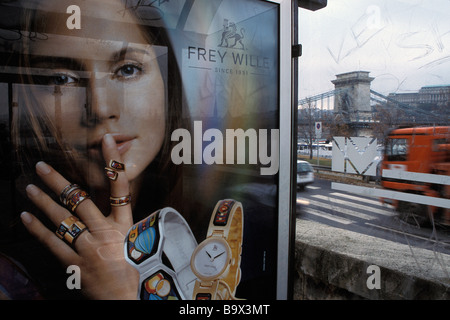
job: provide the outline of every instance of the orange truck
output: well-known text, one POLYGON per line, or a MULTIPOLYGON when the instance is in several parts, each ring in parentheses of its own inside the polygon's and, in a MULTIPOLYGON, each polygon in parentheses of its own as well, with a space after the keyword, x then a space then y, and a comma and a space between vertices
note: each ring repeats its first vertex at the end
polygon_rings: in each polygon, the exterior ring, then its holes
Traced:
MULTIPOLYGON (((387 169, 397 174, 405 171, 406 175, 400 179, 395 175, 391 176, 382 174, 381 185, 385 189, 418 195, 446 199, 450 199, 450 186, 447 181, 439 182, 439 178, 450 175, 450 127, 445 126, 437 127, 416 127, 395 129, 389 132, 386 141, 381 170, 387 169), (426 177, 423 179, 416 177, 426 177)), ((432 221, 435 223, 450 226, 450 209, 443 206, 436 206, 399 200, 382 199, 383 202, 388 202, 394 206, 402 218, 408 220, 413 219, 420 224, 428 223, 432 221)))

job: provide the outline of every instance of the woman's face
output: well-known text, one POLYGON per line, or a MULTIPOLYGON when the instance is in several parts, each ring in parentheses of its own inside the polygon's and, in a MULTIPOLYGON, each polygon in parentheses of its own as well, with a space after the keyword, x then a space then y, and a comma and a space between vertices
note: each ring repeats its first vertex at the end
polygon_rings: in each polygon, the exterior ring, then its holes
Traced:
POLYGON ((83 1, 81 8, 81 29, 69 30, 65 24, 68 14, 59 19, 47 21, 48 25, 57 24, 58 34, 48 33, 48 40, 30 41, 31 63, 32 69, 42 76, 32 88, 39 105, 52 120, 63 141, 72 147, 74 154, 79 154, 77 161, 86 169, 88 182, 95 187, 104 184, 104 162, 101 151, 101 139, 107 133, 112 134, 115 138, 130 180, 136 179, 154 159, 163 144, 166 124, 165 113, 165 88, 157 58, 166 49, 149 44, 133 17, 126 11, 119 1, 108 1, 108 6, 102 1, 83 1), (87 4, 95 6, 86 9, 87 4))

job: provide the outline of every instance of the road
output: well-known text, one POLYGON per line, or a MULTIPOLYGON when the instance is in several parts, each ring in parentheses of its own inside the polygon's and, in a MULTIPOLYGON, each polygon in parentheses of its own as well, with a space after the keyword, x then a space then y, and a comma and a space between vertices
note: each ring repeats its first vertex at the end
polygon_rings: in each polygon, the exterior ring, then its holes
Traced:
POLYGON ((306 187, 304 191, 297 191, 297 219, 304 219, 311 220, 347 230, 382 238, 388 240, 410 245, 414 247, 450 254, 450 228, 434 227, 421 227, 416 224, 411 223, 407 223, 399 218, 391 206, 381 203, 375 198, 364 197, 359 195, 331 189, 331 181, 320 179, 316 179, 313 185, 306 187))

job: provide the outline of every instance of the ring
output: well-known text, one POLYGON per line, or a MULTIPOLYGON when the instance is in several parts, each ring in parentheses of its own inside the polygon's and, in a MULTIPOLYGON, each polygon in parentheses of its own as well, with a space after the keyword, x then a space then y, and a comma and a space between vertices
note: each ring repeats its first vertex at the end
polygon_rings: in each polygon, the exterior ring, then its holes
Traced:
POLYGON ((115 160, 110 160, 109 165, 103 169, 105 169, 106 176, 113 181, 117 180, 118 174, 118 172, 122 172, 125 171, 125 164, 122 163, 115 160))
POLYGON ((56 231, 56 235, 61 239, 65 240, 67 242, 71 245, 73 245, 78 236, 84 231, 88 229, 87 228, 79 219, 74 216, 71 216, 62 221, 59 227, 56 231))
POLYGON ((124 206, 130 203, 131 201, 131 196, 129 195, 121 197, 110 197, 110 202, 111 206, 124 206))
POLYGON ((109 164, 109 168, 110 168, 117 171, 125 171, 125 164, 122 163, 114 160, 110 160, 109 164))
POLYGON ((66 186, 65 186, 61 193, 59 198, 62 204, 67 205, 67 197, 74 191, 78 189, 79 189, 79 185, 75 184, 70 184, 66 186))
POLYGON ((118 172, 114 170, 107 167, 103 168, 105 169, 106 176, 111 180, 113 181, 117 180, 118 174, 118 172))
POLYGON ((90 198, 86 191, 83 190, 78 188, 75 192, 73 192, 69 199, 68 198, 67 204, 72 212, 74 212, 78 205, 85 200, 90 198))

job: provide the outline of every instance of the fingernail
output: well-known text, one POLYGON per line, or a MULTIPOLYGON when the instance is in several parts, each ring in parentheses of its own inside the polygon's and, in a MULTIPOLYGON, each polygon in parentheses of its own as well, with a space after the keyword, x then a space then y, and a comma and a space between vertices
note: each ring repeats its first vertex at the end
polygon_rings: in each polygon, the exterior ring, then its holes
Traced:
POLYGON ((26 188, 27 193, 32 196, 37 196, 39 194, 39 190, 35 185, 31 184, 29 184, 26 188))
POLYGON ((45 162, 41 161, 36 164, 36 168, 39 173, 46 175, 50 173, 51 172, 50 168, 45 162))
POLYGON ((115 142, 115 141, 112 135, 110 134, 105 134, 104 136, 104 140, 107 145, 112 146, 115 142))
POLYGON ((22 221, 22 222, 26 224, 31 223, 32 219, 31 215, 27 212, 22 212, 20 216, 22 221))

